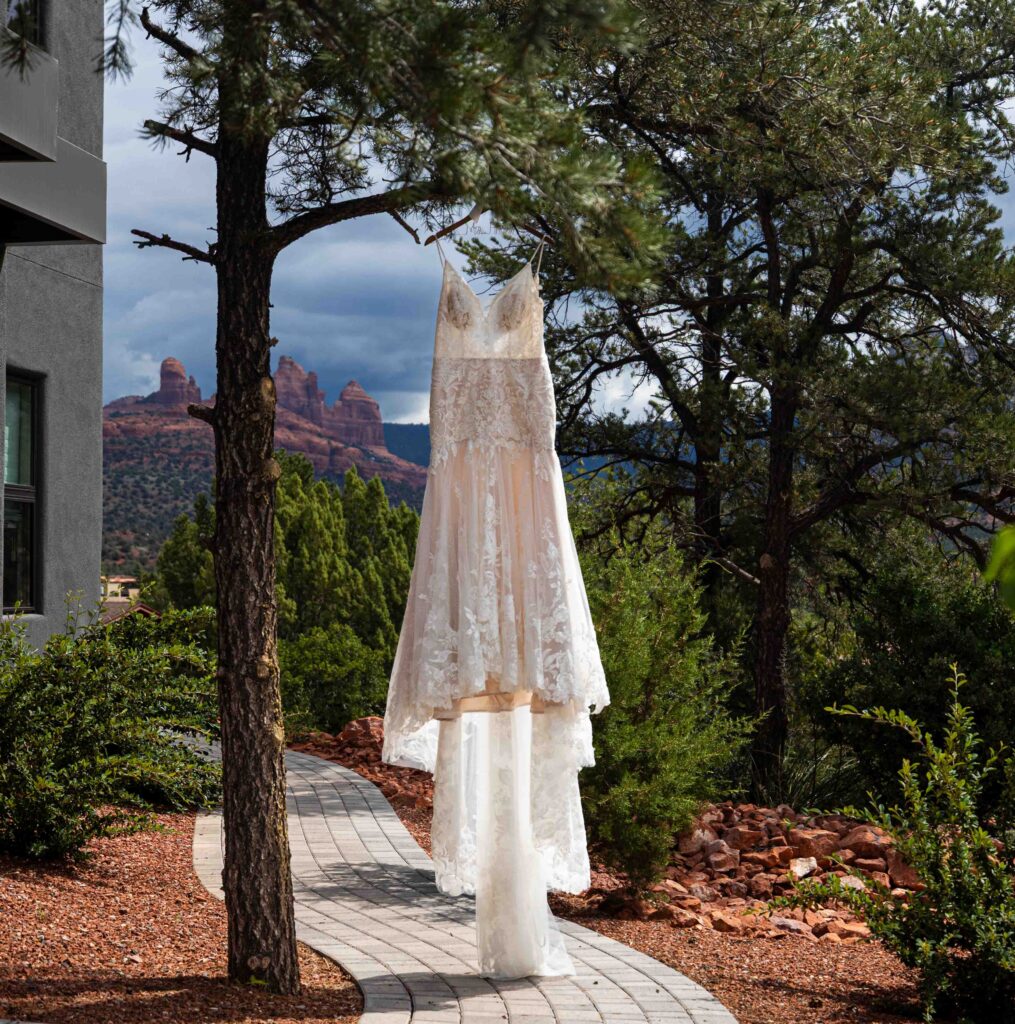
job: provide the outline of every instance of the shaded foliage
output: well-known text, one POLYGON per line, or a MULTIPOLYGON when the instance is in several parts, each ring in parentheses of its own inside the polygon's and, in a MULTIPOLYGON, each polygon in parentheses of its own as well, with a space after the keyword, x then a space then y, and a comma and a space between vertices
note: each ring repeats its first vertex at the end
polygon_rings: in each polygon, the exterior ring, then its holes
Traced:
MULTIPOLYGON (((581 556, 583 571, 612 702, 594 721, 595 766, 582 771, 582 794, 590 840, 607 862, 626 872, 635 886, 656 880, 668 861, 677 833, 686 828, 704 803, 729 791, 728 769, 743 753, 749 721, 730 714, 726 705, 735 673, 735 659, 718 652, 708 632, 700 603, 700 583, 659 530, 653 530, 644 546, 627 545, 615 534, 607 534, 581 556)), ((589 494, 578 499, 575 518, 579 527, 589 494)))
POLYGON ((1015 1019, 1015 759, 1010 750, 985 751, 971 713, 959 700, 966 680, 954 667, 950 680, 951 696, 938 737, 904 712, 877 707, 862 712, 850 706, 834 709, 838 715, 856 719, 883 736, 886 725, 906 735, 915 756, 904 761, 899 771, 899 802, 891 805, 876 803, 865 810, 846 808, 844 812, 879 825, 893 837, 898 854, 916 871, 923 888, 897 900, 885 887, 864 878, 864 888, 846 888, 834 874, 821 882, 804 881, 793 895, 774 901, 776 905, 817 905, 835 899, 862 915, 875 935, 905 963, 920 970, 925 1022, 944 1018, 966 1024, 1011 1024, 1015 1019), (978 812, 985 786, 996 776, 1002 785, 998 816, 985 820, 978 812))
MULTIPOLYGON (((852 800, 870 788, 885 797, 897 797, 898 775, 903 759, 916 753, 903 743, 884 743, 884 736, 854 718, 828 715, 823 709, 832 704, 894 707, 918 721, 934 735, 945 731, 951 713, 949 666, 957 661, 968 670, 971 681, 963 688, 963 702, 974 719, 981 738, 994 748, 1015 736, 1015 617, 967 558, 945 551, 920 529, 900 528, 878 537, 879 559, 850 585, 853 596, 847 607, 829 610, 832 617, 814 630, 809 641, 798 634, 798 644, 812 644, 812 667, 807 677, 797 680, 797 706, 829 744, 844 744, 857 755, 859 771, 852 800)), ((989 803, 998 799, 997 779, 986 782, 982 794, 989 803)))
POLYGON ((53 636, 41 652, 30 648, 17 618, 0 621, 0 850, 37 857, 80 854, 89 838, 144 826, 151 808, 179 809, 208 806, 219 796, 219 765, 205 761, 180 735, 212 736, 217 730, 213 656, 208 649, 210 618, 206 611, 174 612, 159 620, 130 615, 109 625, 94 624, 53 636))
MULTIPOLYGON (((392 508, 379 477, 364 481, 353 467, 345 475, 342 486, 315 477, 312 465, 303 455, 277 453, 282 470, 277 492, 276 521, 277 580, 283 700, 288 731, 308 727, 338 730, 351 719, 383 710, 385 688, 405 607, 418 529, 419 514, 403 503, 392 508)), ((214 503, 203 494, 196 501, 193 515, 180 517, 159 555, 155 591, 163 590, 175 607, 191 608, 214 600, 214 570, 210 542, 214 532, 214 503)))

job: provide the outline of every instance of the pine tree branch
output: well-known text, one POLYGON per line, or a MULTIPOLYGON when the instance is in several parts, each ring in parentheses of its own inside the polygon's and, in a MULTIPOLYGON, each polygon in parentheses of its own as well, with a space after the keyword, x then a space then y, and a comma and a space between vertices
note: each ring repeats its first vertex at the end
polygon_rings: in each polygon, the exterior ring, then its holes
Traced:
POLYGON ((955 484, 949 492, 953 499, 970 504, 980 509, 993 518, 1004 523, 1015 522, 1015 509, 1012 504, 1015 499, 1015 487, 1007 484, 1002 484, 992 492, 973 489, 971 484, 977 481, 955 484))
POLYGON ((199 249, 187 243, 178 241, 165 234, 158 236, 150 232, 132 228, 131 234, 138 236, 142 240, 133 242, 140 250, 149 247, 165 247, 183 253, 185 262, 191 260, 215 264, 217 260, 213 252, 199 249))
POLYGON ((482 212, 480 207, 477 204, 467 215, 444 227, 430 235, 423 244, 427 246, 452 233, 460 227, 464 226, 471 221, 476 221, 482 212))
POLYGON ((753 585, 760 586, 760 579, 733 561, 725 557, 710 551, 705 556, 706 559, 711 561, 722 568, 741 579, 753 585))
POLYGON ((199 137, 189 130, 176 128, 171 125, 149 119, 144 121, 143 127, 150 135, 173 140, 180 143, 186 147, 182 154, 188 159, 191 151, 196 150, 217 159, 218 148, 216 143, 199 137))
POLYGON ((417 231, 395 210, 388 210, 390 216, 413 238, 417 245, 422 244, 417 231))
POLYGON ((970 555, 981 571, 986 568, 987 560, 982 544, 973 536, 971 532, 981 533, 983 529, 982 524, 959 517, 944 518, 933 514, 924 509, 914 510, 904 508, 902 511, 910 518, 926 525, 941 536, 946 537, 956 546, 970 555))
POLYGON ((149 9, 146 5, 142 10, 140 20, 147 33, 171 49, 179 56, 187 61, 195 61, 201 56, 200 52, 166 29, 152 21, 149 16, 149 9))
POLYGON ((659 384, 681 422, 692 436, 697 436, 699 429, 699 423, 696 415, 683 399, 679 386, 667 364, 646 335, 639 320, 634 314, 629 303, 618 301, 617 306, 621 321, 627 327, 632 345, 638 353, 659 384))
POLYGON ((269 249, 277 253, 289 245, 315 230, 349 220, 380 213, 393 213, 426 199, 441 197, 450 198, 449 194, 438 185, 430 181, 416 184, 320 206, 295 215, 271 228, 269 234, 269 249))
POLYGON ((188 404, 187 409, 188 415, 194 418, 202 421, 214 427, 216 419, 215 411, 214 407, 196 404, 188 404))
POLYGON ((838 475, 835 482, 821 492, 812 503, 802 509, 794 516, 790 525, 790 536, 795 538, 844 507, 863 504, 873 499, 874 495, 859 488, 858 483, 868 473, 879 465, 888 464, 935 440, 932 434, 907 442, 870 452, 838 475))

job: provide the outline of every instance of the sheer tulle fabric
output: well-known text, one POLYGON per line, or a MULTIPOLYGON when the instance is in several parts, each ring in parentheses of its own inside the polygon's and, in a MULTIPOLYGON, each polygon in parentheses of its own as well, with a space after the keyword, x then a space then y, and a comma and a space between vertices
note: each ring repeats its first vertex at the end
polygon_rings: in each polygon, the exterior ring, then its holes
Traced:
POLYGON ((546 888, 578 892, 589 885, 589 868, 577 778, 580 768, 593 763, 589 709, 601 709, 609 700, 567 511, 561 470, 553 448, 555 413, 551 378, 542 343, 541 305, 531 268, 526 267, 506 285, 487 309, 447 263, 438 316, 431 396, 431 458, 411 585, 391 679, 385 718, 384 761, 435 772, 432 848, 438 886, 448 894, 475 893, 481 974, 498 977, 572 973, 569 959, 545 902, 546 888), (456 700, 490 692, 539 697, 539 714, 522 705, 511 710, 457 712, 456 700))

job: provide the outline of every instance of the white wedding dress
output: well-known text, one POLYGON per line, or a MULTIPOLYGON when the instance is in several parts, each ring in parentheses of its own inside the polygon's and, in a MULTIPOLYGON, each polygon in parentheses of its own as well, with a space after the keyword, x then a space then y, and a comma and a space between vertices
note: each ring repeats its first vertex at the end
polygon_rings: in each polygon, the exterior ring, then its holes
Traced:
POLYGON ((589 886, 589 865, 577 777, 581 767, 593 764, 590 716, 610 701, 567 513, 561 469, 554 450, 555 402, 543 340, 542 302, 531 261, 503 287, 487 307, 446 259, 437 320, 430 406, 431 457, 411 584, 387 698, 383 760, 435 773, 432 851, 438 888, 449 894, 475 893, 480 974, 501 978, 574 973, 546 902, 546 889, 580 892, 589 886))

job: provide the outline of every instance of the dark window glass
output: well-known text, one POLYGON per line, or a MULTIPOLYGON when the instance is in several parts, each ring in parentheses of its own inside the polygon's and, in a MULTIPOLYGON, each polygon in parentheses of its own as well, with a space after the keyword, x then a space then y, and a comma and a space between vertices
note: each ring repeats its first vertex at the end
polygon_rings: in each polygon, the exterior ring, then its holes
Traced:
POLYGON ((34 503, 13 501, 7 499, 4 505, 3 556, 3 603, 6 611, 17 606, 25 611, 34 608, 33 580, 34 514, 34 503))
POLYGON ((10 31, 22 36, 30 42, 41 46, 43 39, 43 0, 8 0, 6 17, 7 27, 10 31))
POLYGON ((2 606, 5 611, 18 607, 23 610, 37 610, 37 525, 38 495, 36 485, 38 402, 38 386, 34 382, 9 377, 6 382, 4 447, 3 560, 2 606))

